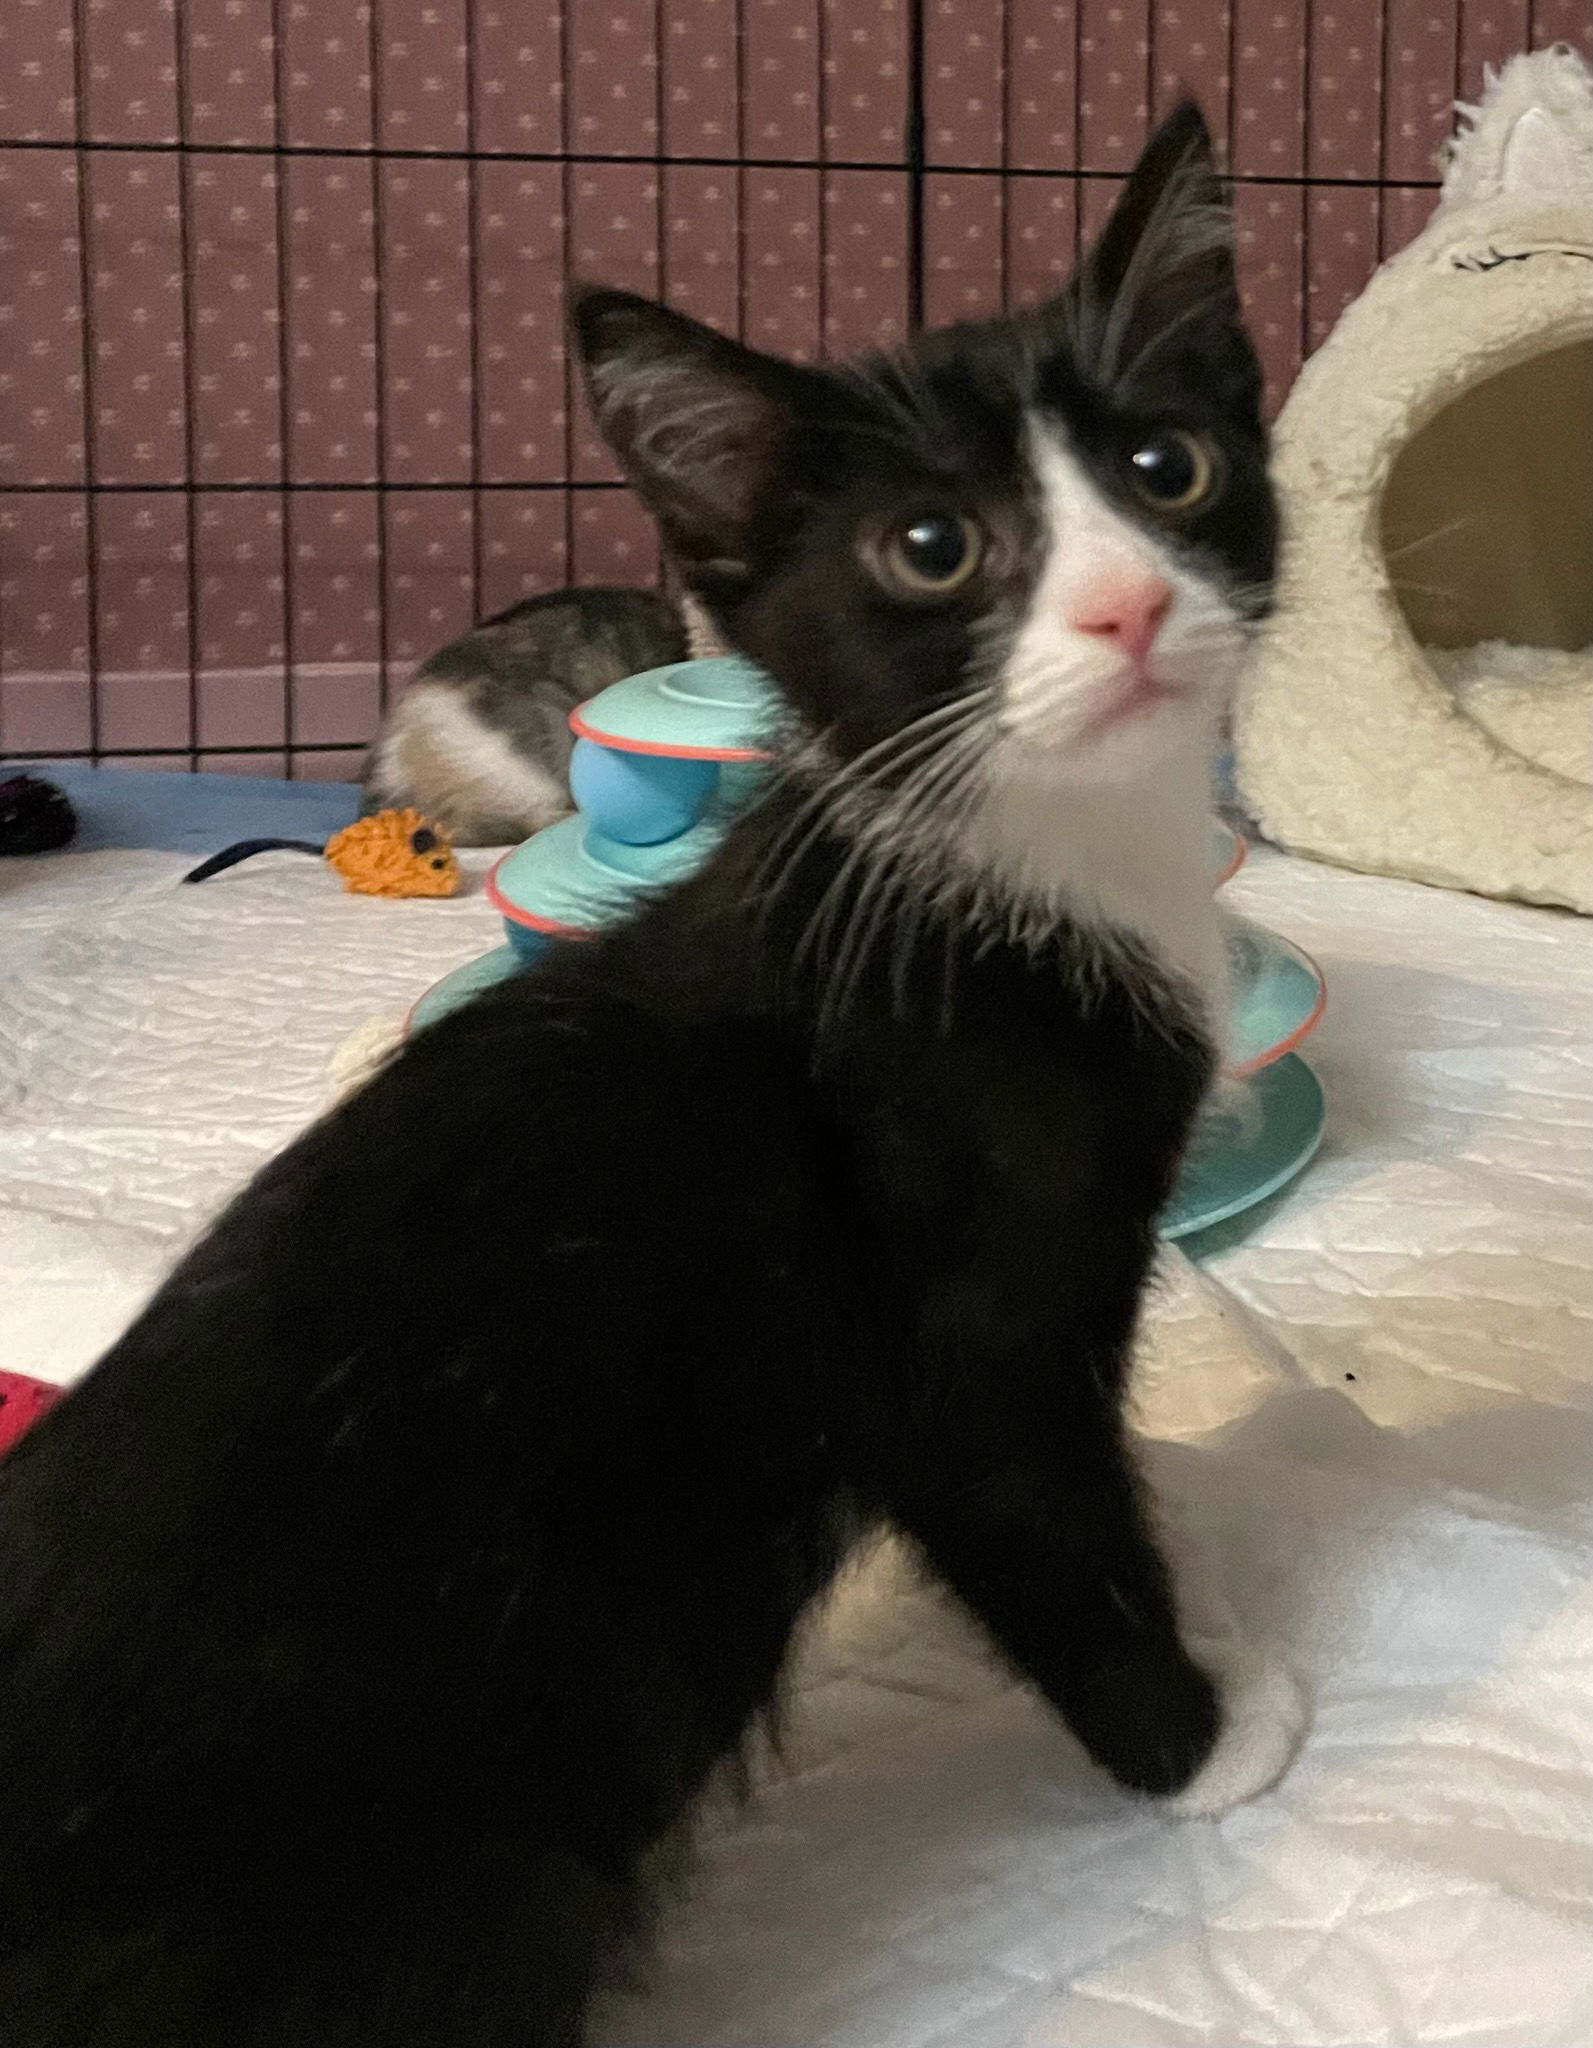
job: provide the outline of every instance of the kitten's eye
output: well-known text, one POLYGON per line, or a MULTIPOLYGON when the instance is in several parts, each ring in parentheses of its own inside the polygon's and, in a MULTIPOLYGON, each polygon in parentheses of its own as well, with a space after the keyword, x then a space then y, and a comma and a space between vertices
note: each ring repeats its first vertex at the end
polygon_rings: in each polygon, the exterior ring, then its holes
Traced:
POLYGON ((1129 456, 1130 477, 1135 490, 1146 503, 1161 513, 1181 513, 1191 510, 1212 495, 1218 476, 1216 449, 1205 437, 1170 428, 1139 445, 1129 456))
POLYGON ((980 567, 984 551, 983 536, 976 524, 960 515, 928 514, 890 528, 865 551, 868 562, 879 581, 898 594, 918 600, 947 597, 965 585, 980 567))

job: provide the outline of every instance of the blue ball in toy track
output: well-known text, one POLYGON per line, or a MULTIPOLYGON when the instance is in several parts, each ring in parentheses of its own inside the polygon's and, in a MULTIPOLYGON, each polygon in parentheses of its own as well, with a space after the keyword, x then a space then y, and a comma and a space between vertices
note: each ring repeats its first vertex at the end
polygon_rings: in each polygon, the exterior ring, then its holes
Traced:
POLYGON ((577 807, 602 834, 621 843, 640 846, 660 844, 680 836, 701 820, 718 786, 718 765, 714 761, 618 750, 581 737, 574 745, 570 765, 570 785, 577 807))

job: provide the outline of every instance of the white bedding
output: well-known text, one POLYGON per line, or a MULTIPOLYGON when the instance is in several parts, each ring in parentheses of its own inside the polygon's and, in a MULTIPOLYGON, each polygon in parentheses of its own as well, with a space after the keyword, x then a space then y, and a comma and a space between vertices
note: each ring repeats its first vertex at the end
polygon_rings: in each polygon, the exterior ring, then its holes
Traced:
MULTIPOLYGON (((1117 2048, 1470 2043, 1470 2048, 1589 2048, 1593 2041, 1593 1609, 1585 1585, 1589 1530, 1590 926, 1572 919, 1256 855, 1230 899, 1305 945, 1326 967, 1331 1004, 1311 1054, 1329 1094, 1329 1143, 1312 1172, 1248 1242, 1197 1273, 1173 1260, 1147 1345, 1142 1402, 1150 1466, 1197 1583, 1219 1584, 1310 1679, 1318 1704, 1305 1754, 1279 1791, 1219 1822, 1171 1820, 1119 1798, 888 1549, 855 1568, 802 1653, 787 1754, 752 1807, 711 1813, 693 1894, 671 1919, 654 1988, 607 2019, 611 2048, 1117 2048)), ((498 935, 482 900, 395 905, 343 896, 329 872, 285 856, 184 891, 176 855, 84 854, 0 865, 0 1365, 63 1380, 87 1366, 217 1202, 319 1107, 338 1046, 498 935)))

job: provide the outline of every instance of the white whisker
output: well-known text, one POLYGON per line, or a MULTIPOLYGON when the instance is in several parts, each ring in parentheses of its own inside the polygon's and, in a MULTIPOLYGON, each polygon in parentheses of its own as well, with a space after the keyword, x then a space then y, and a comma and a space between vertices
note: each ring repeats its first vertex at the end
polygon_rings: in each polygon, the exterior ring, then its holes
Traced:
POLYGON ((1385 551, 1385 562, 1392 563, 1417 550, 1434 545, 1441 540, 1476 523, 1478 514, 1464 514, 1385 551))
MULTIPOLYGON (((944 875, 934 849, 954 827, 960 807, 952 798, 961 785, 968 783, 986 753, 990 733, 983 724, 967 727, 948 741, 943 751, 892 794, 890 805, 869 833, 877 863, 853 903, 847 927, 833 963, 825 1006, 839 1016, 849 1006, 894 897, 899 893, 918 894, 927 910, 943 892, 944 875)), ((903 984, 904 968, 892 980, 898 992, 903 984)))
POLYGON ((839 790, 849 786, 867 787, 873 777, 891 772, 916 754, 920 743, 932 744, 941 726, 952 725, 965 714, 971 695, 959 690, 849 760, 837 762, 826 753, 822 740, 794 760, 794 769, 811 766, 819 778, 763 858, 755 878, 755 887, 764 895, 776 894, 784 879, 795 872, 806 852, 830 827, 827 806, 839 790), (810 827, 795 850, 788 853, 776 880, 772 871, 805 825, 810 827))

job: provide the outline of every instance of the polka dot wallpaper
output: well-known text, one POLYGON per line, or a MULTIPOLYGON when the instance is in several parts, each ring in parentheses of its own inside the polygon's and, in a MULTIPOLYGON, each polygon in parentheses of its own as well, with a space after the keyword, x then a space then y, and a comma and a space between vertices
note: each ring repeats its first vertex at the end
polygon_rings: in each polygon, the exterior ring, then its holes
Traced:
POLYGON ((1275 401, 1374 266, 1427 218, 1451 103, 1517 49, 1568 39, 1593 53, 1586 0, 825 0, 8 0, 0 10, 0 754, 348 777, 388 697, 440 641, 523 592, 570 580, 655 581, 658 546, 573 398, 563 346, 563 280, 570 274, 633 284, 753 343, 810 360, 901 337, 913 320, 976 317, 1053 291, 1102 220, 1152 118, 1186 85, 1204 98, 1233 167, 1245 291, 1275 401))

